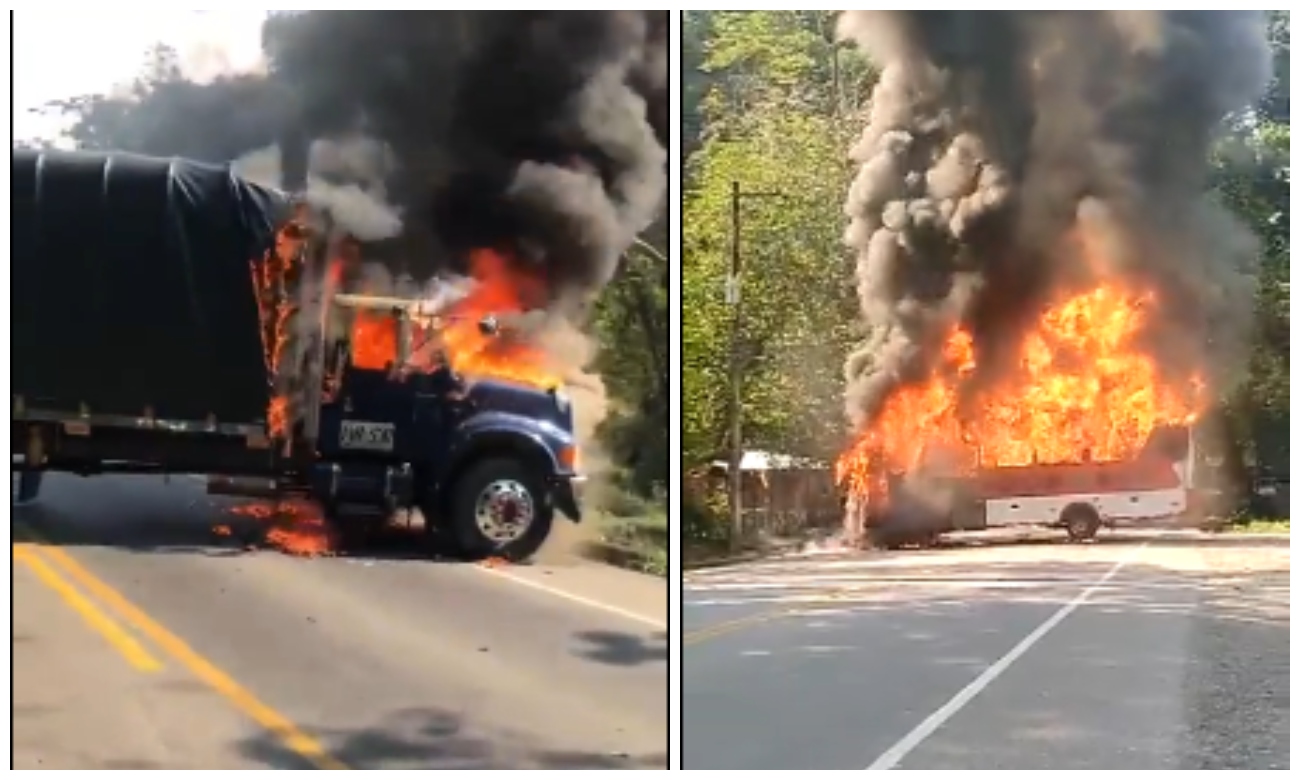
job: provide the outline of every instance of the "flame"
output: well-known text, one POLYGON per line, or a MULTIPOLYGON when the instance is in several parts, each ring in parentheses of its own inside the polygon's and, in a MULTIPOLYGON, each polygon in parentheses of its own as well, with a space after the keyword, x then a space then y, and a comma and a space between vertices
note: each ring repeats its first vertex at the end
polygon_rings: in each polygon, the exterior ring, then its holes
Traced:
MULTIPOLYGON (((529 310, 533 303, 541 300, 542 281, 512 267, 506 256, 494 250, 480 249, 471 254, 470 263, 474 285, 468 294, 413 327, 414 347, 412 361, 418 370, 432 370, 438 362, 432 357, 439 349, 455 371, 468 376, 495 378, 543 388, 553 387, 560 383, 560 377, 549 368, 545 353, 536 346, 523 341, 506 327, 498 335, 485 335, 478 326, 485 317, 507 318, 529 310)), ((353 321, 351 336, 352 362, 356 367, 381 370, 396 362, 398 333, 395 319, 383 313, 358 311, 353 321)))
MULTIPOLYGON (((413 338, 417 351, 412 368, 429 371, 438 365, 432 357, 440 350, 454 370, 466 376, 499 378, 546 389, 560 384, 561 377, 549 368, 545 353, 505 327, 496 335, 482 334, 478 325, 485 317, 508 318, 530 310, 543 300, 544 281, 513 266, 506 255, 492 249, 481 249, 470 254, 471 275, 476 282, 468 294, 413 327, 413 338)), ((300 309, 289 289, 292 276, 301 263, 306 232, 303 220, 306 212, 301 208, 277 232, 274 245, 250 263, 270 393, 267 411, 267 429, 272 438, 284 438, 291 418, 289 398, 282 388, 281 368, 290 337, 290 324, 300 309)), ((395 318, 380 312, 356 311, 351 332, 352 364, 362 369, 383 370, 397 362, 399 332, 395 318)), ((358 247, 344 243, 326 269, 324 279, 326 295, 342 287, 346 269, 359 261, 358 247)))
POLYGON ((397 360, 397 322, 392 317, 366 311, 358 311, 355 315, 351 336, 352 364, 358 368, 380 370, 384 370, 397 360))
MULTIPOLYGON (((337 542, 334 534, 319 513, 306 504, 292 503, 273 504, 261 503, 250 503, 232 507, 229 513, 273 524, 264 536, 266 544, 289 555, 315 557, 335 554, 337 542)), ((219 535, 230 536, 230 526, 221 525, 213 529, 219 535)))
POLYGON ((977 365, 970 333, 956 327, 947 338, 940 365, 923 384, 900 388, 887 400, 875 421, 837 461, 836 480, 857 498, 880 499, 887 475, 909 472, 941 453, 958 456, 949 466, 959 473, 971 473, 975 468, 1120 461, 1135 457, 1156 427, 1191 424, 1204 404, 1204 387, 1196 375, 1177 385, 1162 377, 1154 360, 1135 346, 1136 338, 1159 304, 1156 295, 1115 280, 1100 279, 1092 289, 1056 299, 1022 341, 1017 369, 992 387, 959 405, 959 393, 977 365))
POLYGON ((467 296, 453 304, 448 313, 452 319, 442 334, 442 341, 452 367, 462 374, 500 378, 543 388, 559 385, 560 377, 547 368, 547 360, 542 350, 507 333, 496 336, 485 335, 479 330, 478 321, 489 315, 498 316, 523 313, 531 302, 541 300, 542 285, 539 280, 512 269, 503 255, 491 250, 478 250, 471 257, 471 272, 477 283, 467 296))
POLYGON ((302 257, 301 251, 305 238, 301 220, 304 213, 300 207, 292 219, 286 222, 276 233, 274 244, 264 252, 261 258, 249 262, 262 336, 264 357, 271 397, 268 402, 267 419, 268 432, 272 438, 283 438, 289 421, 288 399, 278 389, 279 370, 288 340, 290 322, 298 309, 287 289, 289 277, 302 257))

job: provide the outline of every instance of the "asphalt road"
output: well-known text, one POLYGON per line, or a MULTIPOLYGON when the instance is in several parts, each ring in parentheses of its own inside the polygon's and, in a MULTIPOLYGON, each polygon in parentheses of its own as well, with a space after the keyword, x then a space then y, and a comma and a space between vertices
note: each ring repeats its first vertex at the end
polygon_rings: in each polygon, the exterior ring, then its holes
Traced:
POLYGON ((16 768, 664 768, 668 760, 666 593, 664 581, 577 561, 498 569, 417 559, 405 545, 381 544, 356 556, 308 559, 266 550, 250 551, 210 530, 231 520, 228 501, 211 500, 191 478, 79 478, 48 477, 40 504, 15 509, 14 731, 16 768))
POLYGON ((965 546, 935 551, 809 556, 689 575, 683 600, 683 769, 1279 769, 1289 767, 1289 554, 1288 539, 1205 538, 1192 533, 1111 537, 1090 545, 1030 543, 965 546))

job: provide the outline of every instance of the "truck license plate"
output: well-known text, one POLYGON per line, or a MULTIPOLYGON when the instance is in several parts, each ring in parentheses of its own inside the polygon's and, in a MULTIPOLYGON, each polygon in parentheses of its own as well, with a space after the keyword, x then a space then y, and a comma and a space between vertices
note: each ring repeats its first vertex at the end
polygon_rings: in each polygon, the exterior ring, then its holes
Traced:
POLYGON ((346 449, 386 452, 392 451, 394 447, 395 425, 388 423, 346 420, 341 423, 339 442, 341 448, 346 449))

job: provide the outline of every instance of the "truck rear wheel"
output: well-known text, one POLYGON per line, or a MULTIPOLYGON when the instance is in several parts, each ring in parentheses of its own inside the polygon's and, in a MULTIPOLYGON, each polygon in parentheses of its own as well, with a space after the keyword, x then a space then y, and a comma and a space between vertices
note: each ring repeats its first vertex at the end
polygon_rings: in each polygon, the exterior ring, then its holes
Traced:
POLYGON ((471 465, 460 477, 453 489, 449 530, 460 553, 472 559, 496 557, 514 561, 525 560, 535 554, 549 536, 553 519, 553 509, 543 482, 527 465, 513 458, 489 458, 471 465))

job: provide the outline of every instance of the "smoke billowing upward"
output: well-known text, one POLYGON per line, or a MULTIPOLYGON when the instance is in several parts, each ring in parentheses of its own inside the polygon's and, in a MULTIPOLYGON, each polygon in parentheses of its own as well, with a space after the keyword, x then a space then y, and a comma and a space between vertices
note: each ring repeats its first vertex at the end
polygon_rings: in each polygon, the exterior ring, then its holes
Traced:
POLYGON ((263 33, 274 77, 290 88, 296 105, 282 138, 287 185, 306 176, 310 140, 359 134, 379 139, 393 152, 381 174, 390 184, 387 198, 402 210, 405 230, 416 253, 434 255, 433 267, 453 266, 471 248, 489 246, 502 249, 547 282, 548 305, 590 297, 613 277, 620 255, 656 216, 666 187, 667 92, 667 11, 327 12, 317 11, 271 17, 263 33))
POLYGON ((849 417, 858 428, 869 423, 898 387, 925 379, 955 324, 970 332, 978 364, 971 385, 989 382, 1014 356, 1025 328, 1038 317, 1048 297, 1100 273, 1136 281, 1157 294, 1158 314, 1147 325, 1142 344, 1170 374, 1188 376, 1188 366, 1225 367, 1249 310, 1251 239, 1206 197, 1207 152, 1221 120, 1263 93, 1271 63, 1262 12, 1121 11, 989 12, 985 11, 895 12, 845 11, 839 32, 860 44, 880 69, 866 130, 851 154, 860 167, 845 208, 852 221, 846 239, 858 254, 858 293, 870 336, 846 364, 849 417))
POLYGON ((442 193, 437 211, 444 235, 454 244, 472 246, 508 244, 513 252, 543 267, 553 294, 589 294, 603 287, 615 273, 620 255, 653 220, 663 198, 666 156, 650 117, 646 92, 659 96, 664 88, 664 29, 656 29, 645 12, 521 12, 488 22, 479 46, 471 53, 453 103, 452 147, 464 153, 450 186, 442 193))

